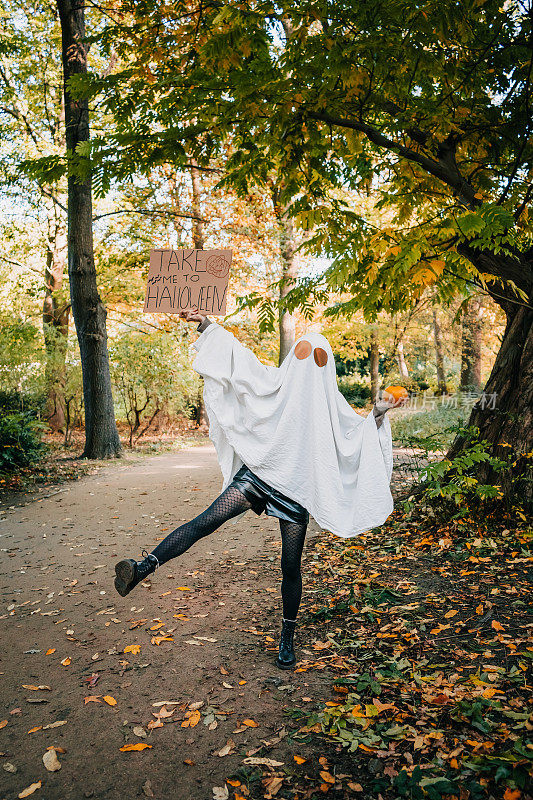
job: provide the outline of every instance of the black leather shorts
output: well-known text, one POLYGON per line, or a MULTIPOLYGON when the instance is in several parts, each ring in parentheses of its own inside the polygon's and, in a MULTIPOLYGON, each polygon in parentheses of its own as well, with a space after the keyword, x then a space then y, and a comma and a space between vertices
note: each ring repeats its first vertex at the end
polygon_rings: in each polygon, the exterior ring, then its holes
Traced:
POLYGON ((309 520, 309 513, 305 508, 276 490, 253 473, 247 466, 243 465, 235 475, 230 485, 239 489, 249 501, 254 512, 258 515, 264 512, 268 515, 299 524, 307 524, 309 520))

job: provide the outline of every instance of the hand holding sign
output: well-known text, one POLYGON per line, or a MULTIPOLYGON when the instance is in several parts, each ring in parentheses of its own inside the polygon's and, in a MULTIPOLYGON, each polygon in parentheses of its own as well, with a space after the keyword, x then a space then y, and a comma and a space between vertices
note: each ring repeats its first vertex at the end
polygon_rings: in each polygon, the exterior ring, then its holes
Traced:
POLYGON ((179 312, 179 317, 183 319, 188 322, 197 322, 202 323, 206 318, 206 316, 199 313, 198 314, 198 310, 195 306, 192 310, 182 311, 179 312))
POLYGON ((232 257, 232 250, 183 250, 161 249, 151 251, 148 281, 144 308, 145 312, 178 313, 193 310, 206 314, 225 315, 226 311, 227 288, 232 257))

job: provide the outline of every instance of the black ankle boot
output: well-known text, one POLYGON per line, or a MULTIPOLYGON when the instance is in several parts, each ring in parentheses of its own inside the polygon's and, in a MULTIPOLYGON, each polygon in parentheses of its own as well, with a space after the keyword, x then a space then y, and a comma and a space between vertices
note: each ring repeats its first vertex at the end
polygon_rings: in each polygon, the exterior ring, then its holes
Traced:
POLYGON ((282 669, 289 669, 296 664, 296 658, 293 647, 293 638, 296 625, 296 621, 283 619, 279 648, 279 654, 276 662, 278 667, 282 669))
POLYGON ((115 565, 115 570, 116 576, 114 581, 117 592, 122 596, 126 596, 137 584, 143 580, 159 566, 159 562, 156 556, 143 550, 142 555, 146 557, 140 562, 130 559, 126 559, 122 560, 115 565))

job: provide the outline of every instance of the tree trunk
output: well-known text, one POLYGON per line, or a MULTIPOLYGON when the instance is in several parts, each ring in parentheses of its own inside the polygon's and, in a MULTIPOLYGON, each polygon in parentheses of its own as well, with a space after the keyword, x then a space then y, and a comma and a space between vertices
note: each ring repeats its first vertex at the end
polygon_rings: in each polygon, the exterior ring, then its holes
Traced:
POLYGON ((447 390, 445 378, 443 353, 441 329, 439 324, 436 306, 434 304, 432 309, 433 319, 433 326, 435 346, 437 381, 437 394, 442 395, 447 394, 447 390))
MULTIPOLYGON (((205 243, 203 224, 201 220, 201 180, 200 171, 197 169, 195 160, 191 158, 192 202, 192 210, 193 214, 192 229, 193 243, 195 248, 203 251, 205 243)), ((197 426, 200 431, 207 432, 209 429, 209 422, 205 407, 203 400, 203 378, 200 378, 202 388, 198 395, 198 403, 196 417, 197 426)))
POLYGON ((400 340, 397 344, 397 360, 401 379, 407 381, 409 378, 409 374, 407 365, 405 359, 404 354, 404 350, 403 341, 400 340))
MULTIPOLYGON (((294 226, 292 220, 285 209, 278 218, 280 230, 280 251, 282 262, 282 270, 280 292, 280 299, 285 298, 293 286, 298 274, 296 254, 296 244, 294 226)), ((279 322, 279 366, 283 361, 296 341, 296 317, 286 310, 280 309, 279 322)))
MULTIPOLYGON (((505 498, 531 509, 533 505, 533 473, 530 455, 533 450, 533 309, 526 307, 515 306, 514 314, 509 314, 505 333, 490 376, 480 399, 473 408, 468 424, 480 428, 480 438, 489 442, 491 455, 513 462, 513 468, 507 472, 498 473, 482 462, 476 469, 476 477, 480 482, 501 485, 505 498)), ((456 437, 447 457, 452 458, 463 450, 465 442, 462 437, 456 437)))
POLYGON ((461 391, 479 391, 481 387, 482 330, 482 320, 483 308, 480 302, 470 297, 465 305, 462 320, 461 355, 461 374, 460 387, 461 391))
POLYGON ((379 398, 379 344, 376 327, 373 325, 371 332, 370 361, 371 391, 371 400, 374 404, 379 398))
MULTIPOLYGON (((92 194, 90 177, 80 181, 69 167, 68 184, 68 268, 72 310, 78 338, 82 366, 85 419, 85 446, 82 457, 91 458, 116 457, 122 452, 114 415, 107 345, 106 310, 98 294, 94 259, 92 225, 92 194)), ((72 75, 87 73, 87 51, 84 43, 85 33, 84 6, 71 0, 56 0, 61 24, 67 155, 73 154, 79 144, 89 140, 89 113, 87 100, 74 100, 68 89, 68 80, 72 75)))
POLYGON ((67 350, 70 306, 62 292, 62 287, 65 261, 64 252, 65 228, 55 220, 50 220, 48 247, 46 256, 45 279, 45 294, 42 317, 46 357, 45 377, 47 398, 46 417, 48 424, 53 431, 63 431, 66 423, 65 406, 66 354, 67 350))

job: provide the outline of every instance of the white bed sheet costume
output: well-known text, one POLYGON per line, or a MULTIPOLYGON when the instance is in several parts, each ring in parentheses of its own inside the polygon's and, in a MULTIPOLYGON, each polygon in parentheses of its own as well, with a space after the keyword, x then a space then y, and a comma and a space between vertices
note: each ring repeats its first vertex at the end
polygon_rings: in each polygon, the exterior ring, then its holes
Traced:
POLYGON ((265 365, 228 330, 213 321, 192 345, 198 351, 192 366, 204 379, 204 402, 209 421, 209 435, 215 446, 225 489, 243 463, 261 479, 308 510, 320 527, 344 538, 354 537, 384 523, 393 509, 390 482, 392 471, 392 441, 390 424, 386 416, 379 430, 372 412, 366 418, 355 412, 338 389, 333 354, 327 338, 311 331, 300 337, 279 367, 265 365))

